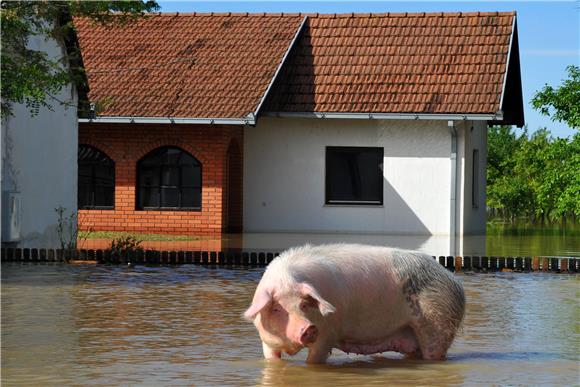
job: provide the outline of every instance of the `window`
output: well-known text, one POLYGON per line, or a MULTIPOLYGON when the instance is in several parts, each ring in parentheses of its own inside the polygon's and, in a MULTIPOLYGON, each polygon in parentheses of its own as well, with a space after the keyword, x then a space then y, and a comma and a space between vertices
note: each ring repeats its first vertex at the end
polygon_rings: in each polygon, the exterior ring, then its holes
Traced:
POLYGON ((472 208, 478 208, 479 194, 479 153, 478 149, 473 149, 472 170, 472 208))
POLYGON ((178 148, 172 147, 163 147, 150 152, 138 162, 137 171, 138 188, 137 193, 137 209, 174 209, 201 210, 201 189, 202 185, 201 164, 190 154, 178 148))
POLYGON ((94 147, 86 145, 79 145, 78 152, 78 209, 110 209, 114 208, 115 170, 114 162, 104 153, 94 147))
POLYGON ((383 148, 351 147, 326 147, 326 204, 383 205, 383 148))

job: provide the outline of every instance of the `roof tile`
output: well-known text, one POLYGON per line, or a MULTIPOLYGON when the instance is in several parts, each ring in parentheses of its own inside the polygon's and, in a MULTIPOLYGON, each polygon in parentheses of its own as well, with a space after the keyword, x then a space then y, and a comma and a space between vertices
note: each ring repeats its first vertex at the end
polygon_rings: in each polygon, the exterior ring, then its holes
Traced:
MULTIPOLYGON (((264 110, 284 112, 365 112, 494 113, 498 111, 515 13, 471 13, 432 13, 350 14, 310 15, 304 30, 283 66, 282 71, 264 106, 264 110)), ((158 14, 120 26, 102 26, 81 18, 75 21, 90 87, 89 98, 108 104, 100 115, 120 116, 241 118, 256 110, 304 17, 300 14, 158 14)))
POLYGON ((99 115, 111 116, 242 118, 255 111, 292 41, 303 19, 299 16, 277 15, 224 14, 165 14, 153 15, 120 25, 99 25, 87 19, 74 19, 90 87, 89 98, 95 102, 109 101, 110 105, 99 115))
POLYGON ((498 111, 506 68, 509 45, 515 13, 472 13, 409 14, 401 13, 362 15, 324 15, 309 18, 306 27, 284 67, 283 71, 266 103, 265 111, 294 112, 306 107, 303 101, 308 99, 311 103, 306 106, 316 112, 374 112, 493 113, 498 111), (301 84, 313 82, 313 87, 302 89, 301 84), (302 90, 311 90, 312 96, 306 98, 302 90))

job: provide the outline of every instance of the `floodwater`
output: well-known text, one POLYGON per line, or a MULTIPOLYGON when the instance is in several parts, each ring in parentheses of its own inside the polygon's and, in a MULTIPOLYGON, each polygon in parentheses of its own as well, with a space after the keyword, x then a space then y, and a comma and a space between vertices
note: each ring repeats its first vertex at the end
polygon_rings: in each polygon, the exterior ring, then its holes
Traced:
POLYGON ((579 277, 574 275, 501 273, 493 274, 459 275, 467 294, 467 311, 463 329, 450 351, 448 361, 430 362, 404 359, 393 353, 376 356, 350 356, 335 350, 327 366, 305 365, 305 351, 295 357, 279 362, 267 362, 261 359, 261 345, 253 325, 243 320, 240 316, 248 305, 263 269, 212 268, 189 265, 166 267, 45 264, 41 265, 4 263, 2 268, 2 386, 107 385, 285 386, 416 385, 443 386, 472 385, 549 385, 567 386, 580 385, 580 296, 579 277))
MULTIPOLYGON (((530 224, 523 222, 512 223, 495 221, 488 223, 486 235, 470 235, 459 237, 454 241, 455 247, 452 252, 452 242, 448 236, 436 235, 406 235, 322 233, 256 233, 230 234, 214 238, 209 237, 192 241, 143 241, 140 246, 146 249, 163 250, 187 250, 220 251, 230 249, 241 249, 245 251, 272 252, 282 251, 292 246, 302 245, 306 243, 316 244, 344 242, 351 243, 359 243, 395 247, 420 251, 435 256, 447 255, 500 256, 553 256, 580 257, 580 223, 569 222, 565 224, 530 224)), ((79 248, 92 249, 105 249, 111 247, 111 239, 88 239, 79 241, 79 248)))

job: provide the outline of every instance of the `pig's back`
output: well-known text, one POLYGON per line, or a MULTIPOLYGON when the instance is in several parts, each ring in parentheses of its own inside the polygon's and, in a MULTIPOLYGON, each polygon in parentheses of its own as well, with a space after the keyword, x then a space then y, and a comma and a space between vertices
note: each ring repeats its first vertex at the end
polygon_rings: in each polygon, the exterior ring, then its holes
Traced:
MULTIPOLYGON (((370 340, 377 330, 396 329, 406 324, 410 318, 410 311, 401 287, 410 278, 416 283, 422 286, 435 280, 449 281, 448 273, 430 257, 422 253, 383 247, 352 244, 329 244, 317 246, 305 246, 289 250, 273 261, 277 273, 284 273, 293 282, 307 282, 314 286, 324 298, 336 307, 337 313, 333 317, 341 326, 339 330, 350 336, 356 331, 359 338, 368 334, 370 340)), ((287 280, 280 278, 281 283, 287 280)))

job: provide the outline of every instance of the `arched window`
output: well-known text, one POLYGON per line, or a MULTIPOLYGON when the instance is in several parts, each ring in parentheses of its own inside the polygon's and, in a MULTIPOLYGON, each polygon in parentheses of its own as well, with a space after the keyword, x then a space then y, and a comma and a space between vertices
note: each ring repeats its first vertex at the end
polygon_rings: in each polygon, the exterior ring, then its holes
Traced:
POLYGON ((115 166, 113 160, 97 148, 87 145, 79 145, 78 152, 78 209, 110 209, 114 208, 115 170, 115 166))
POLYGON ((145 210, 150 209, 178 209, 201 210, 201 196, 202 178, 201 163, 190 154, 176 147, 163 147, 150 152, 137 163, 137 209, 145 210))

